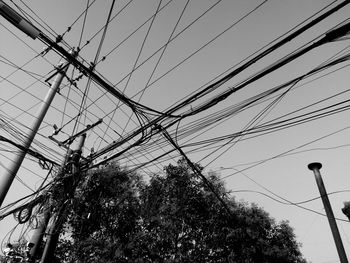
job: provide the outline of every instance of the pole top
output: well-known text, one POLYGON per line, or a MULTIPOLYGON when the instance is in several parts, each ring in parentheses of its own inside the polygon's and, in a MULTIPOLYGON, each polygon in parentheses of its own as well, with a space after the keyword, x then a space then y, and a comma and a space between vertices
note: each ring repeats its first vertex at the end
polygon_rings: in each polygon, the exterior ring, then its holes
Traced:
POLYGON ((317 162, 313 162, 313 163, 308 164, 308 169, 312 170, 317 169, 318 169, 318 170, 322 168, 322 164, 317 162))

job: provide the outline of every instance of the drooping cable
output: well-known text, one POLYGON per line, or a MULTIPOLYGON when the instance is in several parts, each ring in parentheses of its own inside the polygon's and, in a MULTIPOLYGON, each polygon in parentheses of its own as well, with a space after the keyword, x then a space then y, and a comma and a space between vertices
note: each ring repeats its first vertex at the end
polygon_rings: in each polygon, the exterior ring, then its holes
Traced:
POLYGON ((183 151, 174 141, 166 130, 165 130, 160 126, 155 127, 160 130, 163 134, 166 139, 167 139, 186 161, 189 166, 193 171, 203 182, 214 195, 216 198, 221 204, 226 211, 228 215, 234 218, 234 215, 230 208, 229 208, 227 204, 219 194, 210 181, 205 177, 197 166, 192 163, 192 162, 183 151))

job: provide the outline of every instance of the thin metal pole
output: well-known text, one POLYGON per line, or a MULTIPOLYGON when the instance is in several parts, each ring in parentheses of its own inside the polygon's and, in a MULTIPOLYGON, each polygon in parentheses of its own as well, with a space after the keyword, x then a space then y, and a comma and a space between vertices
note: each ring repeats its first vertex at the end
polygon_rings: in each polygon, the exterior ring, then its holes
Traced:
POLYGON ((11 165, 9 169, 7 169, 4 175, 0 177, 0 207, 1 207, 11 185, 24 159, 27 152, 30 147, 33 140, 52 102, 54 97, 58 90, 62 80, 70 63, 66 62, 59 65, 59 71, 54 80, 45 98, 37 115, 38 117, 33 123, 30 133, 27 137, 25 142, 23 146, 23 150, 19 150, 21 151, 15 160, 11 165))
POLYGON ((326 213, 330 226, 338 253, 340 260, 341 263, 348 263, 347 257, 345 251, 342 241, 335 219, 328 197, 322 178, 319 170, 321 169, 322 165, 323 164, 319 163, 315 162, 316 163, 309 163, 308 168, 314 172, 315 177, 319 190, 322 200, 326 213))

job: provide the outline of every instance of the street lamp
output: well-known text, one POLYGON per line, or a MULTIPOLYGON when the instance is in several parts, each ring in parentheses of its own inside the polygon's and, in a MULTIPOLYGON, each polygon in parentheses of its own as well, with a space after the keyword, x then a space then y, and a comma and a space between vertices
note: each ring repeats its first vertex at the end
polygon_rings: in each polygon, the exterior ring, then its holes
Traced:
POLYGON ((342 211, 348 218, 350 222, 350 201, 346 201, 345 203, 344 201, 344 208, 343 206, 342 211))
POLYGON ((0 15, 2 16, 11 23, 29 36, 33 39, 37 38, 41 32, 41 31, 20 15, 9 6, 6 4, 1 0, 0 1, 0 15))

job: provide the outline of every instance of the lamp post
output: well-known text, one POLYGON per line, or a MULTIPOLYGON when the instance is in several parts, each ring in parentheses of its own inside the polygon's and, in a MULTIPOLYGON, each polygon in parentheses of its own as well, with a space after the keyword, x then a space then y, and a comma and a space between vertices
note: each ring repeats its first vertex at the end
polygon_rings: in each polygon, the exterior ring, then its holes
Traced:
POLYGON ((321 197, 331 229, 335 243, 341 263, 348 263, 347 257, 345 251, 341 238, 330 203, 328 197, 319 169, 320 170, 323 164, 316 162, 308 164, 308 168, 314 172, 315 177, 316 181, 321 197))

